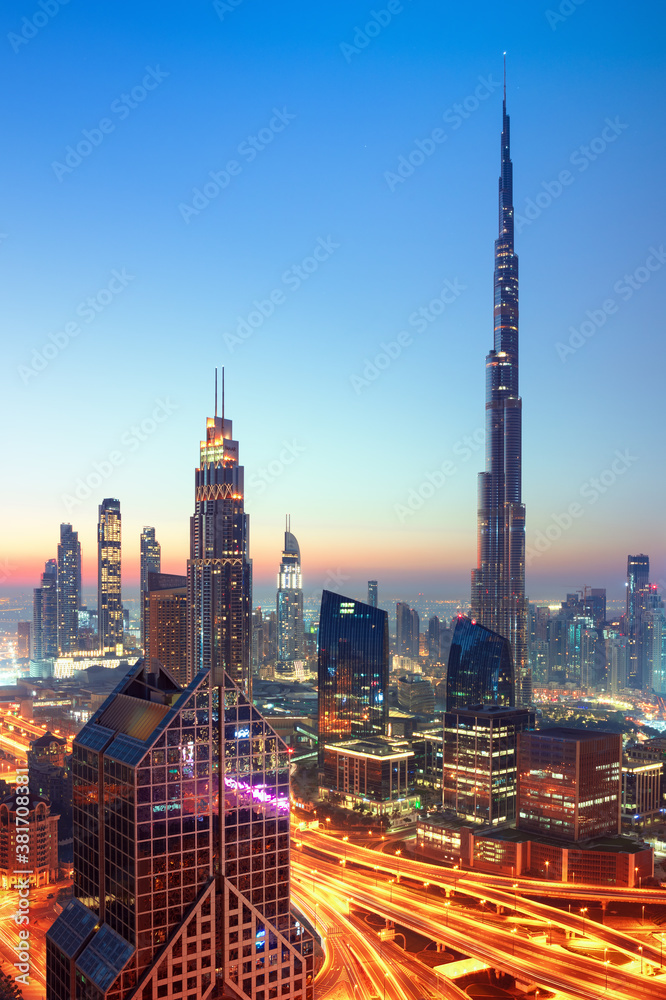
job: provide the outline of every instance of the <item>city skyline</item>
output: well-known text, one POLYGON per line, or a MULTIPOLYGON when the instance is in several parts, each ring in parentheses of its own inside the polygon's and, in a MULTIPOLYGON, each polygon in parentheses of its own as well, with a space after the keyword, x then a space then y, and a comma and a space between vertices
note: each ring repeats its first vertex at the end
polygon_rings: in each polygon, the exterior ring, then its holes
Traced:
MULTIPOLYGON (((412 589, 450 597, 466 595, 475 546, 476 473, 483 453, 479 361, 488 345, 496 171, 496 126, 501 100, 501 52, 506 46, 516 174, 517 251, 522 255, 524 498, 527 508, 527 595, 534 600, 591 582, 621 596, 627 552, 649 552, 655 581, 666 579, 657 483, 651 456, 659 446, 658 367, 642 363, 657 346, 663 272, 653 204, 662 197, 656 37, 663 14, 628 30, 586 6, 555 26, 525 3, 503 13, 486 4, 483 25, 468 26, 461 14, 445 15, 432 4, 405 8, 364 50, 344 50, 368 15, 358 4, 343 3, 304 20, 294 11, 279 16, 260 3, 261 23, 242 6, 222 22, 211 5, 191 11, 184 25, 168 3, 157 37, 143 15, 122 4, 131 41, 119 61, 109 58, 108 39, 119 29, 115 17, 94 23, 71 7, 15 53, 6 71, 19 93, 83 47, 97 64, 84 95, 69 70, 40 107, 24 97, 10 113, 18 135, 29 135, 30 171, 14 174, 6 163, 6 188, 17 196, 6 214, 7 316, 16 336, 8 351, 5 406, 25 415, 27 434, 54 427, 77 448, 47 450, 48 497, 9 496, 8 516, 30 526, 29 545, 5 541, 6 587, 36 587, 45 559, 55 555, 58 523, 70 520, 82 543, 84 588, 89 590, 94 568, 94 511, 106 495, 119 496, 124 509, 123 583, 138 588, 139 536, 143 524, 155 524, 166 571, 182 574, 189 544, 183 525, 191 507, 191 488, 169 472, 191 459, 189 445, 215 364, 226 364, 229 405, 245 447, 255 586, 268 589, 274 573, 274 542, 285 508, 295 516, 313 590, 322 590, 330 572, 348 577, 342 587, 363 594, 363 580, 378 578, 385 594, 412 589), (115 130, 60 178, 53 169, 123 94, 139 87, 146 98, 108 114, 115 130), (186 220, 180 209, 262 128, 267 147, 236 154, 242 172, 186 220), (344 458, 355 484, 354 504, 334 503, 337 473, 331 460, 339 434, 335 413, 355 427, 344 458), (123 405, 103 425, 87 416, 114 379, 123 405), (274 289, 284 297, 247 337, 236 329, 274 289), (448 461, 456 471, 414 511, 409 500, 448 461), (400 441, 400 470, 390 432, 398 397, 414 432, 400 441), (401 352, 372 378, 362 374, 383 344, 401 352), (23 277, 28 256, 39 266, 42 295, 35 301, 23 277), (230 108, 221 95, 249 72, 254 83, 230 108), (641 415, 614 403, 640 379, 641 415), (632 211, 618 221, 615 198, 631 183, 632 211), (206 365, 188 363, 193 336, 211 353, 206 365), (77 305, 99 290, 99 311, 91 322, 77 305), (287 66, 279 47, 287 31, 299 56, 287 66), (24 371, 45 344, 53 345, 43 369, 24 371), (80 499, 76 482, 98 474, 101 483, 80 499), (58 348, 56 334, 76 319, 81 329, 58 348), (117 180, 131 160, 136 193, 117 180), (285 208, 282 192, 297 176, 303 181, 285 208), (301 50, 301 42, 326 56, 316 67, 301 50), (144 487, 151 478, 167 487, 147 498, 144 487), (288 377, 298 382, 298 393, 282 392, 288 377), (120 347, 116 357, 104 350, 109 337, 120 347)), ((28 459, 18 441, 7 443, 7 463, 21 475, 28 459)))

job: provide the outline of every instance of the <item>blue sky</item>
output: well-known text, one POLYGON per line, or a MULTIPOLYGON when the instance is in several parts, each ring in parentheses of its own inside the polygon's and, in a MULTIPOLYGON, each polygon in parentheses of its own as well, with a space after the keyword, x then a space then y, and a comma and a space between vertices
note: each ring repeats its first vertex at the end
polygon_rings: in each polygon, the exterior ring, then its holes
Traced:
POLYGON ((476 475, 483 467, 484 358, 492 342, 492 255, 497 219, 502 53, 506 48, 520 264, 524 477, 528 522, 528 594, 539 598, 589 583, 621 594, 628 552, 650 553, 655 581, 666 577, 663 519, 663 315, 665 274, 663 10, 592 1, 560 5, 479 3, 473 11, 421 0, 389 4, 228 2, 45 4, 50 14, 35 2, 5 4, 0 19, 0 67, 4 93, 1 240, 5 347, 2 380, 7 478, 2 556, 12 568, 8 582, 30 584, 55 548, 59 521, 71 521, 81 534, 86 576, 94 577, 96 505, 106 496, 120 497, 123 511, 125 583, 135 584, 139 529, 153 523, 162 542, 164 566, 177 572, 186 559, 198 443, 213 405, 213 367, 226 366, 227 405, 245 464, 256 587, 272 586, 287 511, 302 548, 306 585, 320 586, 331 572, 348 577, 350 590, 377 576, 386 590, 466 597, 476 554, 476 475), (416 511, 404 507, 447 461, 454 469, 416 511), (449 288, 442 314, 419 326, 408 319, 449 288), (418 165, 400 182, 394 174, 410 155, 418 165), (556 536, 572 503, 582 510, 556 536), (237 331, 249 316, 255 326, 245 339, 237 331), (77 498, 78 481, 101 482, 77 498), (551 528, 544 552, 534 546, 551 528))

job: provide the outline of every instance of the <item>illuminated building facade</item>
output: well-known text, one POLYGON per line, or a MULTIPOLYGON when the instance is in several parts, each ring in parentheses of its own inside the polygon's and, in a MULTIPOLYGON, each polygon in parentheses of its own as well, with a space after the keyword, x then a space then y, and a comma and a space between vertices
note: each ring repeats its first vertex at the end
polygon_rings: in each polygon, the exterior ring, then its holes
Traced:
POLYGON ((644 621, 648 607, 649 581, 649 557, 643 554, 629 555, 627 561, 627 590, 625 627, 627 638, 627 664, 626 679, 627 687, 638 689, 646 687, 647 661, 647 648, 643 638, 644 621))
POLYGON ((454 630, 449 653, 447 672, 447 692, 446 705, 448 711, 471 706, 494 705, 507 708, 514 706, 514 679, 510 645, 507 639, 486 627, 464 616, 459 616, 454 630))
POLYGON ((148 578, 150 573, 160 574, 161 562, 161 547, 155 536, 155 527, 144 526, 140 536, 140 578, 141 600, 141 645, 145 649, 146 642, 146 628, 145 613, 146 607, 145 596, 148 591, 148 578))
POLYGON ((144 595, 145 649, 145 661, 153 667, 157 664, 165 667, 180 684, 184 684, 188 681, 187 666, 187 577, 156 572, 149 572, 146 581, 147 589, 144 595))
POLYGON ((31 622, 19 622, 17 624, 17 650, 16 654, 18 658, 30 658, 30 653, 32 626, 31 622))
POLYGON ((517 754, 518 734, 534 727, 535 717, 530 710, 480 706, 449 711, 444 713, 442 802, 444 809, 452 811, 459 818, 475 824, 492 825, 514 821, 516 815, 517 785, 517 754))
POLYGON ((40 587, 34 589, 33 604, 33 660, 40 661, 58 656, 57 578, 57 563, 55 559, 47 561, 41 579, 40 587))
POLYGON ((397 679, 397 693, 399 706, 407 712, 418 715, 433 715, 435 708, 435 699, 434 690, 430 681, 417 674, 407 674, 397 679))
POLYGON ((371 607, 378 608, 378 581, 372 580, 368 582, 368 597, 367 602, 371 607))
POLYGON ((81 550, 78 533, 73 530, 71 524, 60 524, 60 540, 57 551, 57 598, 58 630, 58 647, 60 655, 78 649, 78 611, 81 604, 81 550))
POLYGON ((303 608, 303 598, 300 549, 297 540, 290 530, 290 517, 287 516, 283 553, 277 581, 278 586, 276 603, 277 613, 277 626, 278 660, 284 662, 302 659, 304 643, 303 608))
POLYGON ((232 439, 232 421, 216 416, 207 419, 206 438, 200 444, 200 463, 195 472, 195 511, 190 522, 190 558, 187 565, 188 591, 188 676, 193 677, 202 669, 210 669, 215 685, 221 685, 225 672, 251 697, 251 675, 250 666, 251 564, 249 556, 249 522, 244 510, 244 469, 239 464, 238 442, 232 439))
POLYGON ((184 687, 161 668, 150 670, 140 660, 77 736, 73 746, 74 804, 74 895, 47 934, 47 989, 50 1000, 112 1000, 207 999, 218 984, 240 999, 265 1000, 275 996, 304 1000, 311 996, 312 940, 290 913, 289 832, 289 757, 287 749, 228 676, 213 686, 211 670, 202 670, 184 687))
POLYGON ((122 654, 123 632, 123 615, 121 585, 121 520, 120 503, 118 499, 106 498, 99 507, 98 534, 98 630, 100 651, 122 654))
POLYGON ((486 358, 486 467, 479 477, 478 524, 478 564, 472 575, 472 617, 488 628, 509 639, 515 669, 518 705, 527 705, 532 697, 527 654, 527 605, 525 597, 525 509, 521 497, 522 465, 522 402, 519 392, 519 337, 518 258, 514 251, 513 175, 510 154, 510 120, 506 110, 506 90, 505 86, 501 143, 501 172, 499 182, 499 234, 495 244, 494 294, 494 346, 486 358))
POLYGON ((16 861, 20 854, 27 858, 24 870, 32 885, 38 886, 50 884, 58 879, 58 814, 52 815, 47 801, 31 793, 26 796, 13 793, 0 802, 0 885, 2 889, 17 888, 17 883, 24 875, 16 861), (21 817, 17 813, 17 809, 21 809, 21 817), (22 812, 27 808, 27 816, 22 812))
POLYGON ((416 769, 414 752, 409 742, 405 740, 382 738, 364 740, 354 740, 325 746, 320 786, 321 797, 339 802, 346 808, 365 808, 375 815, 398 815, 410 812, 419 807, 420 799, 415 786, 416 769))
POLYGON ((662 806, 662 762, 656 761, 625 759, 622 768, 622 825, 633 830, 642 830, 655 824, 663 822, 666 811, 662 806))
POLYGON ((324 762, 324 748, 326 744, 354 738, 386 736, 388 720, 388 658, 389 654, 388 619, 386 612, 324 589, 322 595, 318 647, 318 706, 320 767, 324 762))
POLYGON ((520 733, 518 744, 518 807, 517 826, 522 830, 573 842, 620 833, 622 737, 618 734, 559 728, 520 733))

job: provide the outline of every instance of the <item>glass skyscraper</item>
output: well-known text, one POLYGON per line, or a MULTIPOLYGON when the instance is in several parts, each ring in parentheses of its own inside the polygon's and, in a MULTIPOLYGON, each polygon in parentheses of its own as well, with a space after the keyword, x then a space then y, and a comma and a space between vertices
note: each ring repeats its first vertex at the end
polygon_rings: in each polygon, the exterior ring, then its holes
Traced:
POLYGON ((148 590, 148 573, 160 573, 161 563, 161 546, 156 539, 154 527, 144 526, 140 536, 140 578, 141 600, 141 643, 144 650, 147 641, 145 616, 146 608, 146 597, 148 590))
POLYGON ((388 658, 389 654, 388 619, 386 612, 324 589, 322 595, 318 643, 318 705, 320 766, 322 766, 325 743, 356 738, 386 735, 388 719, 388 658))
POLYGON ((58 623, 57 600, 57 560, 51 559, 46 562, 44 573, 42 574, 40 587, 34 589, 33 604, 33 659, 37 661, 58 656, 58 623))
POLYGON ((225 672, 251 697, 250 644, 251 586, 251 564, 249 556, 249 524, 244 509, 244 469, 239 464, 238 442, 232 439, 232 421, 216 416, 207 419, 206 438, 200 444, 200 461, 195 473, 195 511, 190 521, 190 558, 187 565, 188 587, 188 677, 194 677, 202 668, 211 670, 214 684, 222 685, 225 672))
POLYGON ((497 706, 506 708, 515 706, 513 669, 510 646, 507 639, 465 616, 459 616, 455 627, 448 657, 446 711, 475 706, 497 706))
POLYGON ((123 628, 123 614, 121 590, 121 522, 120 503, 118 499, 106 498, 99 507, 98 534, 98 628, 100 652, 122 652, 123 628))
POLYGON ((368 598, 367 603, 374 608, 378 608, 378 581, 374 580, 370 580, 368 583, 368 598))
POLYGON ((637 555, 629 555, 627 561, 627 590, 625 628, 627 639, 627 662, 626 681, 627 687, 639 689, 648 687, 647 655, 648 651, 644 636, 649 600, 649 556, 642 554, 637 555))
POLYGON ((304 637, 303 614, 303 599, 300 550, 297 540, 290 530, 290 516, 287 517, 282 559, 278 575, 277 606, 277 640, 278 646, 277 659, 284 662, 303 658, 304 637))
POLYGON ((81 550, 78 533, 73 530, 71 524, 60 524, 60 541, 57 551, 57 562, 58 646, 60 654, 70 652, 78 649, 78 611, 81 604, 81 550))
POLYGON ((73 749, 74 815, 74 895, 47 935, 47 992, 49 1000, 206 1000, 216 987, 243 1000, 312 1000, 313 940, 290 904, 289 750, 254 707, 243 690, 248 681, 243 654, 249 647, 249 617, 243 613, 250 596, 247 519, 243 511, 242 472, 229 420, 210 418, 196 476, 196 505, 192 525, 192 557, 188 564, 188 679, 180 682, 155 658, 137 663, 75 739, 73 749))
POLYGON ((518 281, 518 258, 514 251, 514 219, 512 162, 510 156, 510 120, 506 110, 506 90, 505 86, 501 143, 501 172, 499 180, 499 235, 495 242, 494 298, 494 346, 486 358, 486 467, 479 477, 478 524, 478 566, 472 573, 472 616, 486 627, 509 639, 515 668, 518 704, 527 704, 532 696, 527 656, 527 605, 525 597, 525 510, 521 495, 522 432, 521 419, 522 400, 519 394, 518 281))

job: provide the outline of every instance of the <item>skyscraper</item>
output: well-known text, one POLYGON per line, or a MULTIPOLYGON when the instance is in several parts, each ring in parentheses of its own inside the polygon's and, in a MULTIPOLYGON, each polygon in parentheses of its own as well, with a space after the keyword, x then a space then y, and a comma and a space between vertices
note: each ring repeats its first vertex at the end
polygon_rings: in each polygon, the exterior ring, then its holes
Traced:
POLYGON ((225 672, 251 697, 250 644, 251 586, 251 564, 249 556, 249 520, 244 511, 244 469, 239 464, 238 442, 232 439, 232 422, 217 414, 207 419, 206 439, 200 442, 200 463, 195 472, 195 511, 190 521, 190 558, 187 565, 188 589, 188 676, 195 677, 203 668, 211 671, 213 685, 222 686, 225 672))
POLYGON ((149 572, 147 576, 147 590, 143 596, 143 603, 145 626, 145 660, 153 671, 157 665, 165 667, 179 684, 186 685, 189 679, 187 673, 187 577, 155 572, 149 572))
POLYGON ((58 645, 60 654, 70 652, 78 648, 78 611, 81 604, 81 549, 77 533, 72 528, 71 524, 60 524, 60 541, 57 551, 58 570, 57 575, 58 630, 58 645))
POLYGON ((627 687, 639 689, 647 687, 647 644, 644 640, 645 619, 649 601, 649 556, 642 554, 633 556, 629 555, 627 561, 627 595, 625 625, 627 640, 627 664, 626 681, 627 687))
POLYGON ((447 671, 447 692, 446 707, 448 712, 474 706, 499 706, 504 708, 513 707, 515 703, 514 682, 510 645, 507 639, 461 614, 458 619, 450 647, 447 671))
POLYGON ((527 606, 525 598, 525 510, 521 496, 522 431, 521 426, 522 401, 519 394, 518 285, 518 259, 514 251, 514 219, 512 162, 510 156, 510 120, 506 110, 506 88, 505 84, 501 141, 501 172, 499 180, 499 235, 495 242, 494 298, 494 346, 486 358, 486 470, 479 475, 478 525, 478 565, 472 575, 472 617, 488 628, 510 640, 516 677, 517 702, 524 705, 530 701, 531 689, 527 653, 527 606))
POLYGON ((106 498, 99 507, 98 534, 98 624, 99 646, 101 652, 122 652, 123 628, 123 614, 121 588, 121 524, 120 503, 118 499, 106 498))
POLYGON ((33 605, 33 659, 37 661, 58 656, 57 574, 57 563, 55 559, 47 561, 41 579, 40 587, 34 590, 33 605))
POLYGON ((160 573, 161 563, 161 546, 156 540, 154 527, 144 527, 140 536, 140 578, 141 600, 141 643, 144 650, 146 642, 146 628, 145 613, 147 608, 145 597, 148 591, 148 573, 160 573))
POLYGON ((374 580, 370 580, 368 583, 368 597, 367 602, 371 607, 378 608, 378 581, 374 580))
POLYGON ((292 661, 303 657, 304 634, 303 621, 303 598, 300 550, 297 540, 290 530, 290 517, 287 515, 282 558, 277 580, 278 589, 276 602, 278 629, 278 661, 292 661))
POLYGON ((322 767, 325 743, 347 739, 386 735, 388 719, 388 616, 385 612, 349 598, 324 590, 322 594, 318 647, 318 678, 319 758, 322 767))
POLYGON ((418 613, 407 604, 403 602, 396 602, 396 654, 417 660, 419 656, 420 619, 418 613))

